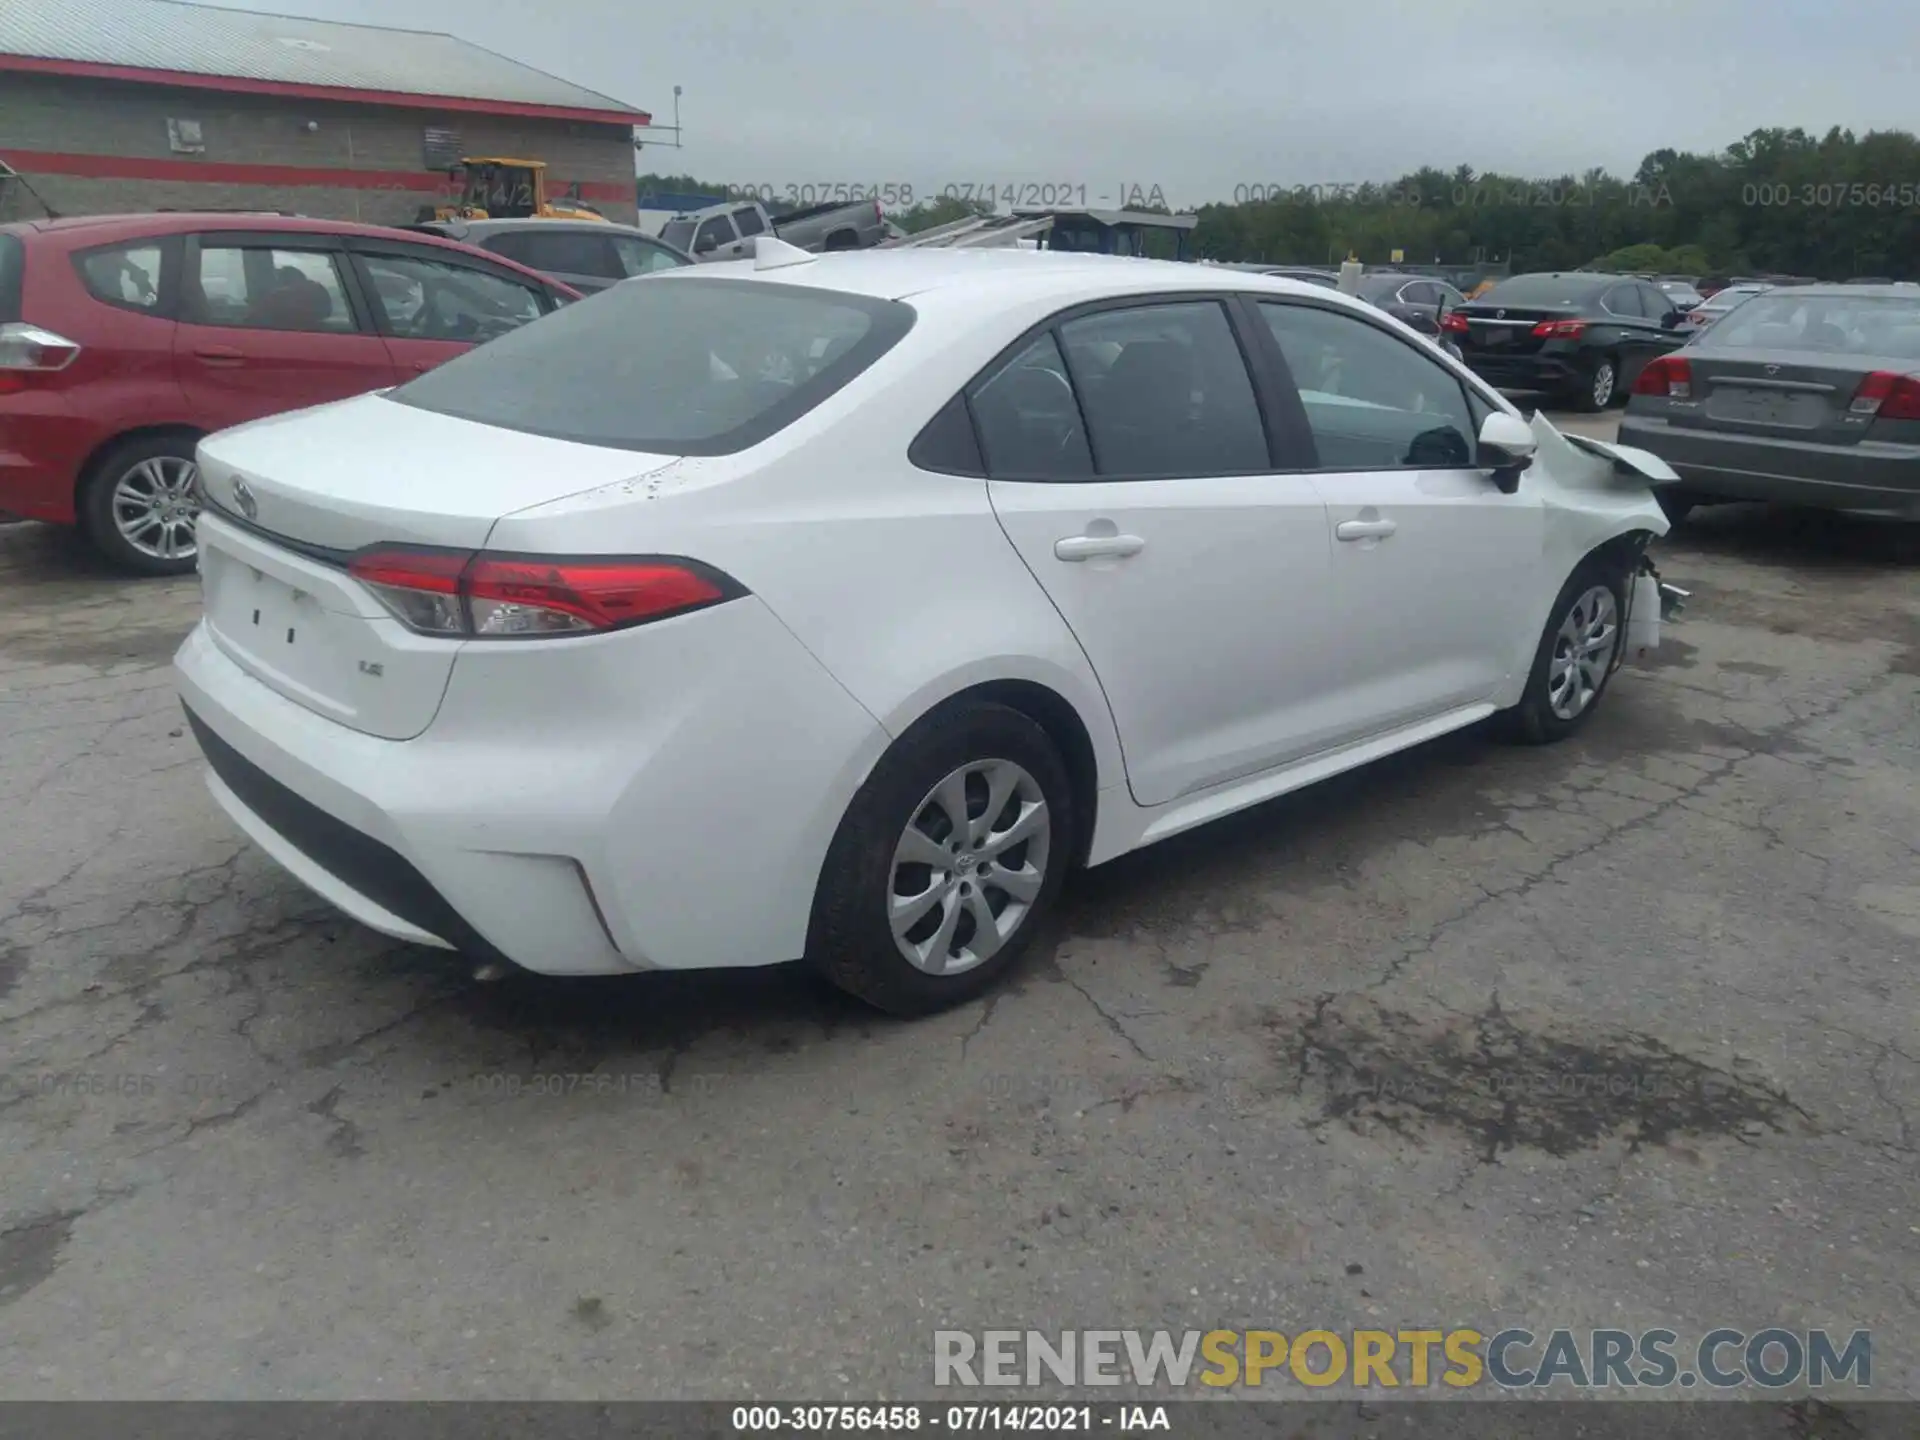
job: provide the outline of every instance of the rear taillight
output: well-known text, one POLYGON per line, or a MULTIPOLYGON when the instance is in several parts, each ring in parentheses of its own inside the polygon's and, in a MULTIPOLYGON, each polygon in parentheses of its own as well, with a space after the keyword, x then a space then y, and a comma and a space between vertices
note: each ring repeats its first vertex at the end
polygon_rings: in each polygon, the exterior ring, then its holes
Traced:
POLYGON ((1557 320, 1555 321, 1544 321, 1535 326, 1531 332, 1534 337, 1545 339, 1572 339, 1581 337, 1587 327, 1583 320, 1557 320))
POLYGON ((1447 314, 1441 319, 1440 328, 1444 331, 1462 334, 1469 333, 1469 323, 1466 318, 1456 312, 1447 314))
POLYGON ((1684 400, 1691 398, 1691 380, 1690 361, 1682 357, 1669 355, 1654 359, 1641 370, 1632 387, 1632 393, 1637 395, 1684 400))
POLYGON ((1865 377, 1856 391, 1849 406, 1849 414, 1883 419, 1920 420, 1920 376, 1877 370, 1865 377))
POLYGON ((13 322, 0 324, 0 392, 23 389, 33 378, 63 371, 80 354, 81 348, 77 343, 36 325, 13 322))
POLYGON ((408 628, 422 634, 468 639, 529 638, 602 633, 685 613, 746 594, 743 587, 726 575, 698 562, 670 557, 556 557, 490 554, 405 547, 378 547, 355 556, 347 568, 408 628))

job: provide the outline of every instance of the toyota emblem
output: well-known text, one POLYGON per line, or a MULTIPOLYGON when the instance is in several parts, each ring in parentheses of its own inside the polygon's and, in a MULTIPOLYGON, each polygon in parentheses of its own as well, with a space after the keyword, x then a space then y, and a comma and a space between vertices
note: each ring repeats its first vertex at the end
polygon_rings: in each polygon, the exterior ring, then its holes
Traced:
POLYGON ((235 477, 232 488, 234 502, 242 515, 249 520, 256 518, 258 509, 256 497, 244 480, 235 477))

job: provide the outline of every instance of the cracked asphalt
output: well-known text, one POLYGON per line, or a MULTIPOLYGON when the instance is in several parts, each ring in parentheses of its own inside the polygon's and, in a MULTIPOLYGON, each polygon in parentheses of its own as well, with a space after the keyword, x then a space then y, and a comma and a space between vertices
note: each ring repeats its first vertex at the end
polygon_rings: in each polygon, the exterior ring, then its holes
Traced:
POLYGON ((1594 725, 1566 746, 1528 751, 1462 734, 1087 874, 1072 886, 1050 942, 996 998, 919 1024, 881 1020, 788 969, 610 981, 473 983, 446 955, 391 943, 330 912, 239 839, 207 796, 168 665, 196 610, 194 585, 106 575, 67 536, 33 525, 0 529, 0 1393, 16 1398, 795 1398, 931 1396, 935 1328, 1457 1326, 1872 1329, 1876 1393, 1920 1396, 1920 1156, 1920 529, 1739 508, 1705 513, 1656 550, 1664 574, 1694 596, 1654 663, 1622 672, 1594 725))

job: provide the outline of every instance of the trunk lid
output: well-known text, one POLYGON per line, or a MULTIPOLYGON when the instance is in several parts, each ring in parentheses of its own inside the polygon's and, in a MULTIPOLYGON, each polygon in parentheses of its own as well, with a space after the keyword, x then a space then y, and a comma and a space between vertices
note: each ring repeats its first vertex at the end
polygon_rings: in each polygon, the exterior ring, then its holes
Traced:
POLYGON ((501 430, 368 396, 219 432, 200 446, 202 487, 210 503, 197 531, 205 626, 211 639, 234 663, 290 701, 363 733, 401 741, 422 733, 436 714, 463 640, 420 636, 407 629, 344 568, 350 552, 381 541, 478 550, 503 515, 662 470, 678 457, 605 449, 501 430))
POLYGON ((1769 350, 1756 356, 1694 345, 1681 352, 1690 365, 1692 394, 1688 403, 1669 405, 1667 422, 1676 427, 1795 438, 1828 444, 1855 444, 1869 429, 1869 419, 1847 414, 1852 398, 1867 375, 1877 369, 1905 371, 1913 362, 1817 352, 1769 350))
POLYGON ((1544 321, 1580 318, 1580 307, 1573 305, 1520 307, 1495 305, 1484 302, 1469 302, 1454 311, 1467 321, 1468 329, 1464 336, 1456 331, 1454 337, 1467 355, 1482 354, 1493 356, 1535 353, 1547 342, 1532 333, 1534 327, 1544 321))

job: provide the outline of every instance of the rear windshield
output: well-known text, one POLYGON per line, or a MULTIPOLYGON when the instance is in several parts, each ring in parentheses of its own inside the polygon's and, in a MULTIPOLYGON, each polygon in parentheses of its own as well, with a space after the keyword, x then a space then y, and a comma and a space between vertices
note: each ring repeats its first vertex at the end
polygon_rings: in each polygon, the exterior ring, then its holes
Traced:
MULTIPOLYGON (((1557 306, 1582 305, 1591 301, 1603 283, 1592 280, 1542 274, 1516 277, 1497 283, 1493 289, 1479 297, 1479 303, 1498 305, 1531 306, 1557 306)), ((1606 283, 1616 283, 1610 279, 1606 283)))
POLYGON ((911 329, 916 313, 904 303, 826 290, 745 280, 693 277, 676 271, 620 284, 487 343, 390 392, 390 399, 426 410, 507 429, 605 447, 678 455, 718 455, 745 449, 788 426, 869 367, 911 329))
POLYGON ((695 222, 687 220, 674 220, 668 222, 660 231, 660 238, 669 244, 683 251, 690 250, 695 230, 695 222))
POLYGON ((22 282, 24 266, 24 246, 17 236, 0 233, 0 324, 21 320, 22 282))
POLYGON ((1782 349, 1824 351, 1839 354, 1920 360, 1920 297, 1811 296, 1778 291, 1750 298, 1700 336, 1702 349, 1782 349))

